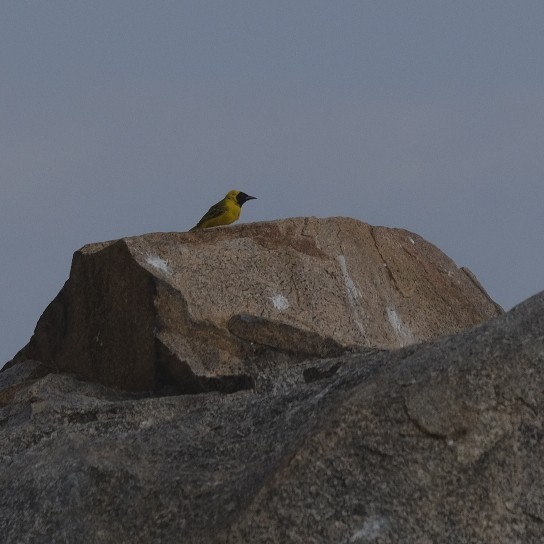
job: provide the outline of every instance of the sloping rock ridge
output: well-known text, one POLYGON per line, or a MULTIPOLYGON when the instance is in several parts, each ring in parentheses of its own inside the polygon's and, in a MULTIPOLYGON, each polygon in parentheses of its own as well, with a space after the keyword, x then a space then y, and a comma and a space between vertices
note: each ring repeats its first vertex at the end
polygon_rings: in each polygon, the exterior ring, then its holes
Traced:
POLYGON ((289 366, 304 359, 330 357, 365 348, 392 349, 464 330, 500 314, 502 309, 490 299, 470 271, 460 268, 432 244, 405 230, 371 226, 349 218, 301 218, 185 233, 157 233, 86 246, 74 254, 69 280, 39 320, 31 341, 7 366, 30 359, 40 361, 53 371, 73 373, 82 379, 130 391, 168 391, 172 393, 227 392, 265 387, 255 380, 255 368, 289 366))
POLYGON ((474 544, 543 543, 544 539, 544 297, 543 292, 501 316, 462 333, 392 351, 369 351, 322 359, 295 360, 289 367, 258 367, 259 379, 275 385, 260 391, 243 390, 227 395, 215 392, 194 395, 154 396, 116 390, 62 373, 52 373, 39 361, 20 362, 0 374, 0 533, 7 544, 63 542, 96 543, 287 543, 474 544))

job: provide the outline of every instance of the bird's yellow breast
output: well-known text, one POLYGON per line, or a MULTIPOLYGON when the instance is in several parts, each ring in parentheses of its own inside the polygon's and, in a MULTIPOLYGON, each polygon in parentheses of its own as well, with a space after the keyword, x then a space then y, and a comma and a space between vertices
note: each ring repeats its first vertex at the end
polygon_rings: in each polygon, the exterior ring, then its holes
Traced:
POLYGON ((207 228, 211 227, 231 224, 239 219, 240 215, 241 208, 235 200, 233 199, 226 198, 221 204, 222 209, 220 214, 205 221, 202 227, 207 228))

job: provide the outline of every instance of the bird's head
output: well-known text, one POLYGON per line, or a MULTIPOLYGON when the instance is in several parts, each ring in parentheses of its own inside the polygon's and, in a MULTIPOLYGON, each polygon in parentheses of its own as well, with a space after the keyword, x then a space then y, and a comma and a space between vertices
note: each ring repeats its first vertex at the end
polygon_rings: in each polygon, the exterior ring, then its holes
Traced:
POLYGON ((247 201, 252 199, 256 199, 256 197, 251 196, 243 192, 236 190, 232 190, 227 193, 226 198, 234 200, 239 204, 237 205, 241 206, 247 201))

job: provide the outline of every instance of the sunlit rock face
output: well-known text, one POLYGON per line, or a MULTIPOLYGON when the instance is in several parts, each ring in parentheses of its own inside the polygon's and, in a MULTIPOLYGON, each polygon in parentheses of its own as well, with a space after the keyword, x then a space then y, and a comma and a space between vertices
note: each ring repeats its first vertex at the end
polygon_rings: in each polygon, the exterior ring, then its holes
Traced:
POLYGON ((82 379, 130 391, 166 390, 191 393, 213 390, 228 392, 263 387, 258 370, 269 366, 277 368, 310 358, 332 357, 366 348, 393 349, 458 332, 502 313, 469 271, 459 267, 434 245, 405 230, 373 226, 348 218, 298 218, 269 222, 223 227, 188 233, 157 233, 88 245, 75 253, 68 282, 39 319, 34 336, 10 364, 30 359, 41 361, 54 371, 74 373, 82 379))

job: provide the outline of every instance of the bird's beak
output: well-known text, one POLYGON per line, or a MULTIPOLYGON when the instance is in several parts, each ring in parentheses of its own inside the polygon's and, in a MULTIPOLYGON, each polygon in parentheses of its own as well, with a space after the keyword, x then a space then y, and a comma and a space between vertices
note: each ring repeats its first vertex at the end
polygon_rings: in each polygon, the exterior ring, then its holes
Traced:
POLYGON ((241 205, 249 200, 254 199, 256 199, 256 197, 251 196, 241 192, 238 196, 237 199, 240 204, 241 205))

